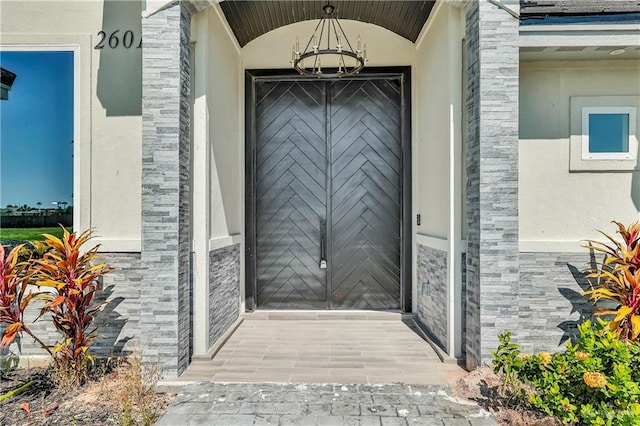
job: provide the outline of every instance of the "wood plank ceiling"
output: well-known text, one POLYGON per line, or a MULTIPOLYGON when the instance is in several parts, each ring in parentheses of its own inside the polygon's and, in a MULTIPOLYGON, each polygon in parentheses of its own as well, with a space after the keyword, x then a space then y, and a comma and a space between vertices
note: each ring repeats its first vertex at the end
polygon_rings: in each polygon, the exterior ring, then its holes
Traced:
MULTIPOLYGON (((315 20, 321 17, 321 9, 328 1, 305 0, 301 1, 263 1, 227 0, 220 3, 221 8, 240 45, 244 46, 254 39, 276 28, 304 20, 315 20)), ((336 17, 343 20, 355 20, 374 24, 385 28, 415 43, 436 1, 379 1, 337 0, 331 2, 336 8, 336 17)))

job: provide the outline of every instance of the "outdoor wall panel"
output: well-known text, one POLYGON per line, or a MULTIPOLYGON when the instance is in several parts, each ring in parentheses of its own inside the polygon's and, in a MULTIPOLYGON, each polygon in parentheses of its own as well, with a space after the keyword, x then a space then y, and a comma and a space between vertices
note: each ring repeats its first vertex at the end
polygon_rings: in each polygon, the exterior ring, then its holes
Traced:
POLYGON ((239 317, 240 289, 239 276, 240 278, 240 244, 231 246, 210 252, 209 257, 209 265, 210 269, 209 282, 209 347, 213 346, 239 317))
POLYGON ((190 239, 189 220, 190 214, 189 175, 190 169, 189 136, 190 115, 189 94, 190 71, 189 50, 190 16, 182 4, 177 3, 143 19, 143 109, 142 211, 142 261, 146 267, 141 289, 141 330, 144 362, 161 362, 166 377, 177 377, 189 364, 190 319, 190 239))
POLYGON ((556 253, 544 252, 520 253, 520 278, 519 319, 521 327, 518 338, 524 353, 536 353, 542 350, 559 351, 566 341, 577 336, 577 324, 592 317, 594 307, 583 294, 590 284, 584 271, 594 260, 586 249, 584 253, 556 253))
POLYGON ((467 109, 467 213, 468 236, 467 263, 467 368, 474 368, 491 359, 490 351, 498 345, 497 334, 511 328, 517 338, 518 324, 518 200, 518 117, 519 48, 518 43, 519 21, 505 11, 490 3, 483 2, 465 2, 466 19, 467 109))
POLYGON ((449 352, 448 341, 448 309, 447 252, 426 246, 417 244, 417 293, 416 297, 417 301, 418 317, 430 335, 431 339, 446 352, 449 352))

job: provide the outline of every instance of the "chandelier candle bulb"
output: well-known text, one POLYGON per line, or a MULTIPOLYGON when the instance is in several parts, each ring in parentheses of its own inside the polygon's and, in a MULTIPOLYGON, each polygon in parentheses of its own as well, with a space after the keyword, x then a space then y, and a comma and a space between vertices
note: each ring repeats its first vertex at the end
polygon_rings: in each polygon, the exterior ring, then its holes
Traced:
POLYGON ((367 46, 368 45, 364 44, 363 49, 363 57, 366 64, 367 61, 367 46))
POLYGON ((297 55, 299 55, 300 51, 299 46, 299 37, 296 37, 295 46, 294 48, 297 55))
POLYGON ((361 39, 360 35, 358 35, 357 40, 357 51, 361 51, 362 49, 361 39))

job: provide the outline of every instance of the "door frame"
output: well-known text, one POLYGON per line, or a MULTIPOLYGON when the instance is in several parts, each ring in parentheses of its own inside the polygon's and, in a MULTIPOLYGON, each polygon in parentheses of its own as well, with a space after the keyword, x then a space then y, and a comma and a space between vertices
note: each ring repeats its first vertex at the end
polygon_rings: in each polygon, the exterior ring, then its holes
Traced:
MULTIPOLYGON (((256 83, 266 81, 319 81, 315 78, 300 75, 293 70, 254 70, 246 69, 245 74, 245 311, 250 312, 257 310, 256 243, 256 223, 257 217, 256 202, 256 83)), ((401 140, 402 162, 402 207, 400 224, 401 240, 400 246, 401 254, 400 267, 400 304, 402 312, 411 312, 412 308, 412 186, 411 127, 411 66, 400 66, 398 67, 368 67, 357 75, 340 79, 361 80, 392 78, 399 78, 401 83, 401 140)))

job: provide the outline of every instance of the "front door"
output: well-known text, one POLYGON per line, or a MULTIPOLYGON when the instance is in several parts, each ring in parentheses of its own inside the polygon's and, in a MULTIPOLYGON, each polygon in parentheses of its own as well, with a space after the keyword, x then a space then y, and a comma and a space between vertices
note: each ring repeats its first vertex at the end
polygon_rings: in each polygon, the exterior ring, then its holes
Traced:
POLYGON ((403 140, 402 89, 400 77, 326 81, 256 81, 255 86, 254 146, 252 163, 254 240, 250 261, 254 267, 255 295, 258 309, 374 309, 393 310, 401 308, 403 184, 403 140))

